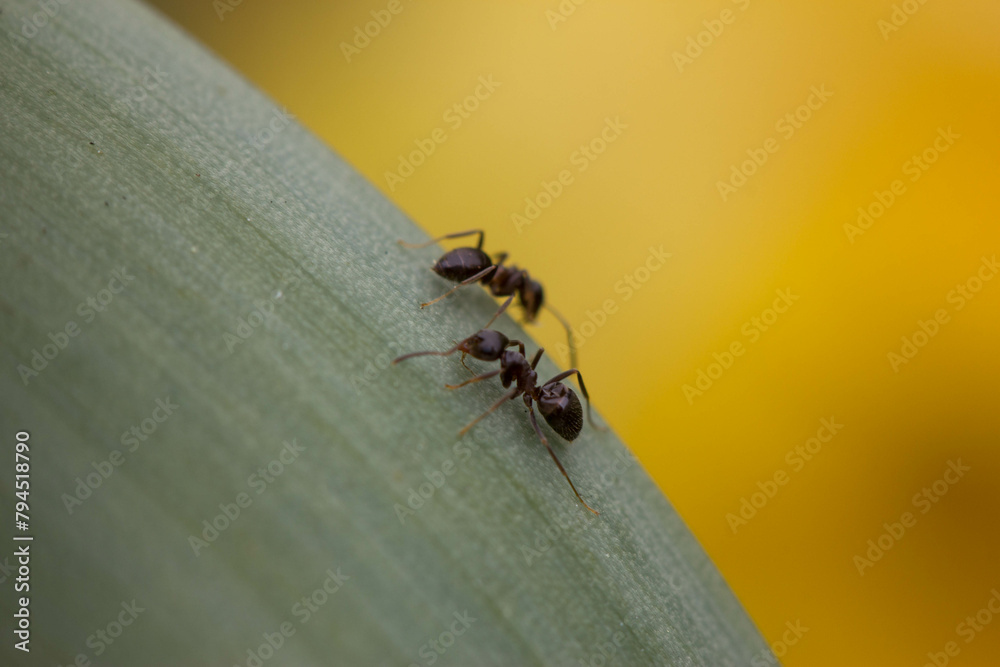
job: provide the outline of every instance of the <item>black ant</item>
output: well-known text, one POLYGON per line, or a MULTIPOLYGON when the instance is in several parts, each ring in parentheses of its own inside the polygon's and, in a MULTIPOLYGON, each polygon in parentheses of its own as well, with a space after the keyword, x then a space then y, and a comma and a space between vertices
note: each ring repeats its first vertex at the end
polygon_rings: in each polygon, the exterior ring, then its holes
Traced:
POLYGON ((555 316, 566 330, 570 356, 570 366, 577 367, 576 354, 571 327, 562 315, 544 301, 544 290, 539 282, 531 278, 527 270, 519 269, 516 265, 504 266, 508 253, 497 253, 495 262, 482 248, 485 232, 478 229, 449 234, 416 245, 400 240, 400 245, 412 249, 422 248, 443 240, 478 235, 479 239, 476 247, 461 247, 450 250, 437 260, 431 269, 445 279, 458 283, 452 289, 434 300, 420 304, 421 308, 437 303, 465 285, 481 282, 494 297, 519 296, 519 305, 524 309, 525 322, 532 323, 536 321, 540 309, 544 307, 555 316))
MULTIPOLYGON (((446 356, 461 351, 464 358, 467 354, 484 361, 500 361, 501 368, 481 374, 456 385, 444 385, 449 389, 455 389, 500 375, 504 389, 515 385, 482 414, 464 427, 458 434, 462 437, 479 422, 506 402, 521 395, 528 409, 532 426, 580 502, 592 513, 600 514, 585 502, 576 489, 539 426, 535 416, 533 403, 537 401, 539 411, 552 429, 567 441, 574 441, 581 431, 583 423, 582 407, 576 393, 560 381, 575 374, 587 403, 587 419, 596 428, 591 416, 589 397, 581 373, 573 368, 558 374, 539 387, 535 369, 545 350, 540 348, 529 363, 525 356, 525 347, 521 341, 511 340, 502 333, 485 328, 444 351, 423 351, 406 354, 393 360, 393 365, 408 358, 426 355, 446 356)), ((507 308, 513 299, 512 294, 486 326, 487 328, 507 308)))

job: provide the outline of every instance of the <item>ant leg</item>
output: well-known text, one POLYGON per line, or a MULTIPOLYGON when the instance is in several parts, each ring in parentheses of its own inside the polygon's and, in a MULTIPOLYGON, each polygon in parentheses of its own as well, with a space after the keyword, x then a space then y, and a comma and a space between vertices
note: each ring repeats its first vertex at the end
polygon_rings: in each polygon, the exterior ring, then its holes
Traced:
POLYGON ((391 364, 394 365, 404 360, 419 356, 426 356, 430 355, 437 356, 448 356, 459 350, 467 339, 455 344, 456 345, 445 351, 421 351, 409 353, 398 357, 392 360, 391 364))
POLYGON ((460 436, 463 436, 480 421, 500 407, 505 402, 514 398, 519 391, 516 386, 506 393, 485 412, 464 427, 459 433, 460 436))
POLYGON ((498 369, 474 377, 455 385, 446 384, 445 387, 449 389, 455 389, 463 387, 467 385, 485 380, 494 377, 502 371, 498 369))
MULTIPOLYGON (((474 371, 468 367, 465 360, 468 355, 467 351, 463 350, 461 355, 460 361, 463 366, 470 374, 474 374, 474 371)), ((452 340, 454 345, 458 346, 461 344, 457 341, 452 340)), ((463 343, 469 340, 464 338, 463 343)))
POLYGON ((457 284, 450 290, 434 300, 420 304, 421 308, 434 304, 449 296, 461 287, 470 284, 477 282, 488 274, 496 269, 496 265, 492 265, 482 271, 463 281, 457 284))
POLYGON ((573 334, 570 326, 567 320, 556 310, 551 306, 545 303, 544 307, 556 317, 566 331, 570 358, 570 367, 577 367, 578 363, 577 362, 576 350, 573 338, 573 334))
POLYGON ((529 399, 525 399, 529 409, 530 421, 536 433, 546 447, 552 458, 563 475, 566 478, 578 500, 591 512, 596 515, 600 514, 585 502, 576 489, 566 471, 562 465, 540 429, 535 416, 533 406, 529 399))
POLYGON ((514 299, 514 295, 512 293, 508 298, 501 306, 499 309, 489 321, 482 329, 489 329, 495 320, 507 309, 514 299))
POLYGON ((518 347, 520 353, 523 358, 526 352, 524 343, 518 340, 509 340, 507 347, 518 347))
POLYGON ((472 369, 469 368, 466 364, 465 359, 468 353, 464 352, 463 353, 460 360, 464 368, 471 373, 473 373, 472 369))
POLYGON ((574 374, 576 374, 579 385, 587 404, 587 418, 592 427, 600 431, 607 431, 606 427, 599 426, 592 420, 589 395, 586 389, 581 373, 575 367, 563 372, 552 378, 543 385, 544 386, 558 382, 574 374))
POLYGON ((544 352, 544 348, 539 348, 539 349, 534 356, 530 364, 533 371, 540 360, 544 352))
POLYGON ((476 248, 481 249, 484 239, 484 231, 480 229, 474 229, 450 234, 439 237, 420 244, 412 244, 401 239, 397 242, 402 246, 409 249, 416 249, 423 248, 443 240, 463 237, 478 234, 479 238, 476 248))

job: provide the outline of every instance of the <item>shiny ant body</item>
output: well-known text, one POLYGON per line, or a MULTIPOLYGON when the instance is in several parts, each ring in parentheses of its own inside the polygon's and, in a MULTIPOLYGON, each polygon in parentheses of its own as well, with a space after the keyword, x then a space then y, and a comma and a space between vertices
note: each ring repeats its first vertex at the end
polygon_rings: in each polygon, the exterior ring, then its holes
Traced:
MULTIPOLYGON (((463 286, 479 282, 495 297, 512 297, 516 295, 524 312, 525 322, 532 323, 536 321, 539 311, 544 307, 554 315, 566 330, 570 356, 570 365, 576 367, 576 352, 571 329, 564 317, 545 302, 543 286, 531 277, 526 269, 519 269, 516 265, 504 266, 508 254, 504 252, 498 253, 495 260, 482 250, 485 234, 484 230, 469 230, 439 237, 420 244, 415 244, 399 241, 405 248, 418 249, 444 240, 476 235, 480 236, 476 247, 461 247, 450 250, 438 259, 432 267, 433 271, 444 278, 457 284, 446 293, 431 301, 419 304, 421 308, 434 304, 449 296, 463 286)), ((503 311, 505 304, 497 314, 503 311)))
POLYGON ((444 385, 449 389, 455 389, 499 375, 504 389, 510 389, 487 410, 464 427, 458 435, 463 436, 480 421, 496 410, 504 403, 520 395, 528 409, 531 424, 580 502, 591 512, 599 514, 583 500, 537 423, 533 404, 537 401, 539 412, 554 431, 568 441, 574 441, 582 430, 583 420, 582 406, 575 392, 560 381, 575 374, 587 404, 587 419, 596 428, 591 416, 589 397, 581 373, 575 368, 562 372, 539 386, 536 368, 545 350, 540 348, 529 363, 525 356, 525 345, 520 341, 512 340, 502 333, 488 328, 510 304, 514 298, 512 294, 484 328, 445 351, 423 351, 406 354, 393 360, 393 364, 413 357, 426 355, 445 356, 458 352, 467 355, 483 361, 500 361, 500 368, 476 376, 456 385, 444 385))

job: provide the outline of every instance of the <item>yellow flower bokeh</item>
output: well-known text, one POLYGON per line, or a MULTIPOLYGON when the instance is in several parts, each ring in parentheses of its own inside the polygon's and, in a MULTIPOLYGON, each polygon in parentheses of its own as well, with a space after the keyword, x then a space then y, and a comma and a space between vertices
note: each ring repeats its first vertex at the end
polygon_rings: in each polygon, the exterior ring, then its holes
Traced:
MULTIPOLYGON (((340 3, 159 0, 155 3, 287 108, 433 235, 482 226, 490 251, 504 250, 545 284, 550 301, 571 320, 580 337, 580 363, 599 410, 630 445, 694 532, 785 665, 995 665, 1000 654, 1000 622, 983 623, 1000 587, 998 377, 1000 210, 1000 6, 987 0, 803 3, 720 0, 668 4, 639 0, 481 3, 392 0, 340 3)), ((532 333, 564 366, 563 331, 545 315, 532 333)))

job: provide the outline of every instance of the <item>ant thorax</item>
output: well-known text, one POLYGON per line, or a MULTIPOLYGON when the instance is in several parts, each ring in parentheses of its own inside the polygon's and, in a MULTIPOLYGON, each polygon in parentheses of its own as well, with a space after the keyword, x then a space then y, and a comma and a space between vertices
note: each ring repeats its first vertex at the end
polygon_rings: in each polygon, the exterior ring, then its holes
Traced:
POLYGON ((495 296, 508 296, 522 289, 524 282, 525 272, 514 266, 509 267, 501 265, 497 265, 496 269, 489 280, 488 287, 491 293, 495 296))
POLYGON ((524 280, 519 291, 519 302, 525 312, 525 318, 527 322, 534 322, 544 302, 544 289, 540 283, 531 279, 525 274, 524 280))
POLYGON ((519 391, 531 395, 537 383, 537 374, 520 352, 513 350, 506 350, 501 358, 501 371, 500 375, 502 383, 505 388, 515 382, 519 391))

